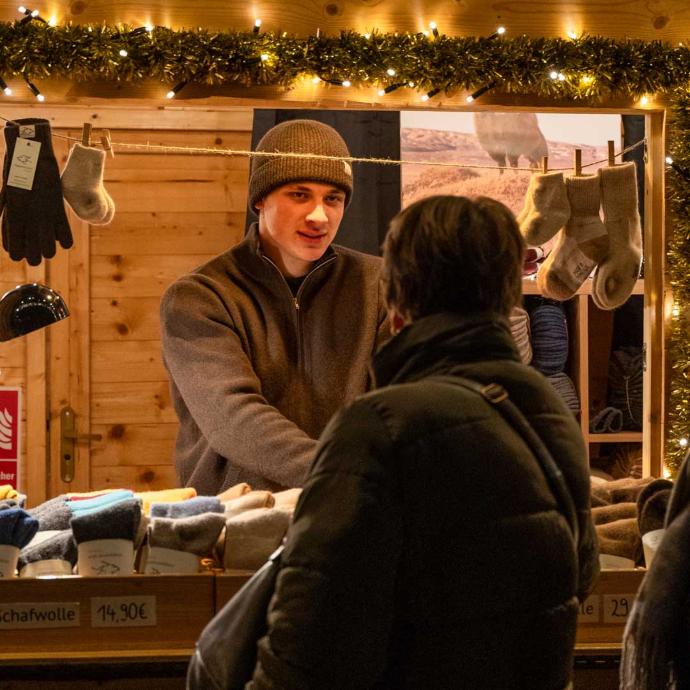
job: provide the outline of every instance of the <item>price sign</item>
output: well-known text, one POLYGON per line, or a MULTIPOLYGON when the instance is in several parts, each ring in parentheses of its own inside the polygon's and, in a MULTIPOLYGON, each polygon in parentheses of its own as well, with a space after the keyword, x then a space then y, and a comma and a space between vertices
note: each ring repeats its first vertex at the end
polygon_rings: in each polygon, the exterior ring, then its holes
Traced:
POLYGON ((591 595, 579 604, 578 621, 580 623, 599 623, 600 603, 600 597, 597 595, 591 595))
POLYGON ((635 594, 609 594, 603 596, 603 623, 625 624, 633 603, 635 594))
POLYGON ((156 596, 126 596, 116 597, 91 597, 91 627, 133 627, 156 626, 156 596))

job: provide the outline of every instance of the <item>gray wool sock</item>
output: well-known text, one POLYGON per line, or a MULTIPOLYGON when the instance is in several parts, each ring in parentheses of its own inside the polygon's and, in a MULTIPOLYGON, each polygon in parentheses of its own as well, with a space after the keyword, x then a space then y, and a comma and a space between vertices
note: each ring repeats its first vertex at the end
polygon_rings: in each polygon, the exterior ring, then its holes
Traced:
POLYGON ((206 513, 223 513, 223 506, 219 498, 212 496, 198 496, 187 500, 167 503, 152 503, 150 513, 151 517, 183 518, 206 513))
POLYGON ((148 530, 148 543, 150 547, 157 547, 186 552, 195 554, 201 557, 210 555, 215 544, 225 524, 225 518, 223 514, 215 513, 205 513, 188 517, 177 518, 155 517, 151 519, 148 530))
POLYGON ((26 511, 39 521, 39 531, 52 530, 64 530, 69 528, 72 514, 66 502, 66 496, 60 495, 43 503, 34 508, 26 511))
POLYGON ((71 149, 61 178, 62 190, 65 199, 79 218, 94 225, 101 225, 109 223, 113 218, 115 204, 103 185, 103 177, 105 158, 105 151, 77 143, 71 149))
POLYGON ((0 501, 0 511, 8 510, 8 509, 20 507, 16 500, 12 499, 4 499, 0 501))
POLYGON ((35 545, 29 546, 20 551, 17 566, 20 573, 23 567, 33 562, 58 559, 69 562, 73 568, 77 561, 77 548, 71 530, 67 529, 61 531, 52 537, 35 545))
POLYGON ((79 544, 85 542, 108 539, 118 539, 134 542, 141 518, 141 503, 139 499, 133 497, 105 507, 101 510, 80 516, 76 516, 71 519, 71 525, 75 540, 79 544))

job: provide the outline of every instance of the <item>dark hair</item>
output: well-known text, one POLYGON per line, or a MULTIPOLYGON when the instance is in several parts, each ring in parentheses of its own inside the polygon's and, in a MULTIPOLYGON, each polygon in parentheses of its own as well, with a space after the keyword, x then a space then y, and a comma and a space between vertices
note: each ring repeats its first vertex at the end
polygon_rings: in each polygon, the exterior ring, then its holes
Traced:
POLYGON ((414 319, 442 311, 465 313, 491 311, 507 316, 514 306, 521 303, 522 295, 521 275, 525 245, 514 216, 503 203, 486 197, 469 198, 449 195, 428 197, 412 204, 394 217, 383 245, 383 278, 387 303, 401 313, 414 319))

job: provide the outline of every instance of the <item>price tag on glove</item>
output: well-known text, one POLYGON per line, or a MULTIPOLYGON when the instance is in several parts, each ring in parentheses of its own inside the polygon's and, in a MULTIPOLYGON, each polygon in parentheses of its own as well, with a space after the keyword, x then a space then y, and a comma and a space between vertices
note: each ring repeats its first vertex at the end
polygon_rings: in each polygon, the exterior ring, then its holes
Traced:
POLYGON ((7 181, 7 185, 31 191, 33 187, 34 178, 38 161, 41 142, 22 138, 18 138, 15 143, 14 149, 7 181))

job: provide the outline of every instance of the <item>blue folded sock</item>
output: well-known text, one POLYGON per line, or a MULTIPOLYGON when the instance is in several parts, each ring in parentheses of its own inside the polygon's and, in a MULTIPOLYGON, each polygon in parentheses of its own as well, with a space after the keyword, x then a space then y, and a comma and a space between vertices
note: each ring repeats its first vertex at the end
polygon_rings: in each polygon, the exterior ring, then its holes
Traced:
POLYGON ((85 499, 68 501, 67 504, 73 515, 80 515, 90 513, 95 510, 99 510, 107 506, 112 505, 124 500, 133 498, 133 492, 125 489, 120 489, 89 499, 85 499))
POLYGON ((21 549, 29 543, 38 530, 39 524, 38 520, 30 515, 22 509, 18 508, 11 508, 6 510, 0 511, 0 544, 11 545, 21 549))
POLYGON ((215 496, 198 496, 187 500, 168 503, 152 503, 150 517, 158 517, 175 518, 190 517, 206 513, 224 513, 224 508, 221 501, 215 496))

